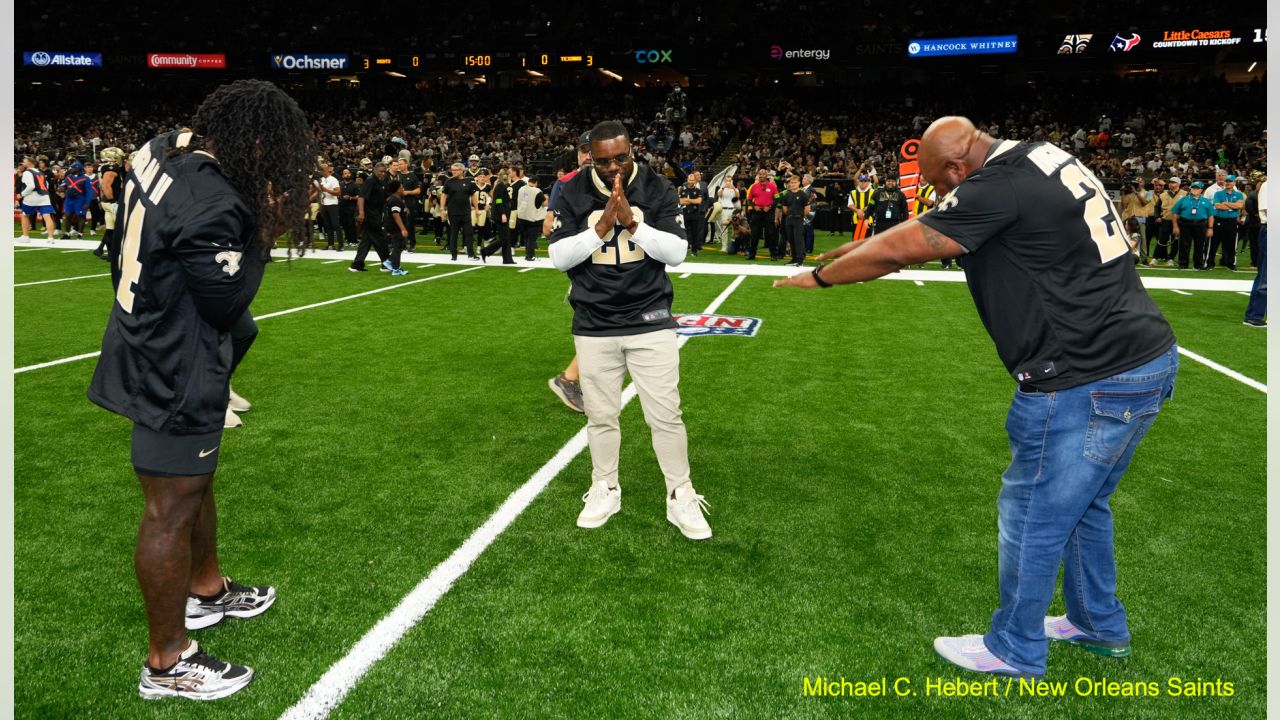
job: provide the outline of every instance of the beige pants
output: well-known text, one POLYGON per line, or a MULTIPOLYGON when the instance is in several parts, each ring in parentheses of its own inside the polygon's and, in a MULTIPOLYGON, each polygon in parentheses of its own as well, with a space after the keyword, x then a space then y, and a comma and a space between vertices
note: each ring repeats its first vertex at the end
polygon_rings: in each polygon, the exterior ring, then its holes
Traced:
POLYGON ((624 375, 629 371, 638 392, 645 419, 651 430, 652 445, 665 478, 668 494, 690 480, 686 432, 680 408, 679 386, 679 356, 676 331, 668 329, 635 335, 608 337, 574 336, 579 363, 580 381, 588 424, 587 429, 593 469, 592 482, 617 486, 620 439, 619 421, 624 375))

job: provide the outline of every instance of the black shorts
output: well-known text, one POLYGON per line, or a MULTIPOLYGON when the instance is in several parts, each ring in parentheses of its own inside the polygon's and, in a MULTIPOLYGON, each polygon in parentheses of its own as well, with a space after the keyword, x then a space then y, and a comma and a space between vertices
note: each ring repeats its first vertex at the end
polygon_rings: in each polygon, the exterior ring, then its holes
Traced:
POLYGON ((161 433, 135 423, 132 436, 131 451, 131 460, 138 474, 160 477, 194 476, 212 474, 216 469, 223 432, 221 429, 210 433, 191 435, 177 435, 161 433))

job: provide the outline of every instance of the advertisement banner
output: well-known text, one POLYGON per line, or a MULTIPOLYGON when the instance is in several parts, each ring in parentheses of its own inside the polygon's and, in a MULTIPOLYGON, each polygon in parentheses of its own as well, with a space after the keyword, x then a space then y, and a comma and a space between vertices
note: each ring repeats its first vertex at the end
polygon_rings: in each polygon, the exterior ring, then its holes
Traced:
POLYGON ((907 53, 909 57, 927 57, 1002 54, 1016 53, 1018 48, 1018 35, 1003 35, 1001 36, 987 36, 925 39, 913 40, 908 44, 907 53))
POLYGON ((71 68, 98 67, 103 67, 102 53, 94 53, 58 52, 38 51, 28 51, 23 53, 23 66, 71 68))
POLYGON ((147 53, 147 67, 155 69, 226 69, 226 54, 157 53, 147 53))
MULTIPOLYGON (((270 59, 272 68, 283 70, 305 70, 344 71, 353 68, 349 54, 295 54, 273 54, 270 59)), ((415 62, 413 67, 418 67, 415 62)))

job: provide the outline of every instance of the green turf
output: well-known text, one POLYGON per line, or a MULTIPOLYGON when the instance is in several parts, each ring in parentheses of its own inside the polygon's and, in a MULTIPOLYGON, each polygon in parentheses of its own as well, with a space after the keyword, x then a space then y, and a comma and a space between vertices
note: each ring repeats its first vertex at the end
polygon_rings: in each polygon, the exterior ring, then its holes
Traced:
MULTIPOLYGON (((1122 598, 1129 608, 1136 654, 1119 662, 1058 646, 1050 652, 1050 678, 1164 681, 1172 675, 1230 680, 1236 696, 1225 699, 943 699, 922 697, 927 677, 957 677, 930 649, 935 634, 982 631, 996 600, 995 499, 1008 451, 1002 424, 1013 389, 961 283, 881 282, 823 292, 774 291, 766 278, 747 278, 720 310, 764 318, 758 338, 694 337, 682 352, 682 393, 695 483, 712 504, 712 541, 687 542, 665 521, 660 476, 637 403, 623 416, 624 511, 599 531, 572 526, 591 471, 586 453, 576 459, 338 708, 334 717, 1032 717, 1261 717, 1265 707, 1265 395, 1184 357, 1177 393, 1143 445, 1114 500, 1122 598), (909 677, 919 697, 823 700, 803 697, 803 679, 821 676, 854 680, 909 677)), ((261 676, 250 689, 215 706, 220 718, 269 718, 283 711, 583 425, 544 385, 572 354, 561 273, 489 268, 262 321, 261 334, 234 383, 254 404, 243 429, 228 433, 219 474, 220 554, 225 569, 243 580, 277 584, 282 599, 267 615, 195 633, 212 652, 256 666, 261 676)), ((16 709, 19 717, 187 717, 206 708, 138 701, 134 690, 145 647, 145 621, 130 562, 141 498, 128 464, 128 423, 84 400, 92 359, 15 376, 16 709)), ((112 295, 105 278, 14 289, 18 366, 96 350, 112 295)), ((1152 291, 1186 347, 1265 382, 1265 333, 1238 325, 1244 298, 1233 293, 1152 291)), ((392 278, 303 260, 272 265, 253 311, 258 315, 387 286, 392 278)), ((16 255, 18 282, 100 272, 104 264, 86 253, 43 251, 16 255)), ((676 311, 700 311, 729 285, 729 276, 696 275, 676 280, 676 311)), ((412 281, 459 268, 410 269, 412 281)))

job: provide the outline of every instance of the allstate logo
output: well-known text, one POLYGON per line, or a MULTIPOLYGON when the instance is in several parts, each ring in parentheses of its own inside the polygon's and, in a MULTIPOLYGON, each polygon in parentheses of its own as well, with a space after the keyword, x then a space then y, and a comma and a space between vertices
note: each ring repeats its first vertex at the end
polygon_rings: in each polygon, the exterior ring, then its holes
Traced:
POLYGON ((921 45, 917 42, 911 42, 908 47, 908 51, 910 55, 914 55, 918 54, 921 50, 921 45))
POLYGON ((33 65, 41 67, 48 66, 51 62, 51 56, 46 52, 40 51, 32 53, 31 57, 31 61, 33 65))
POLYGON ((775 60, 783 58, 784 53, 783 49, 778 45, 772 45, 770 53, 771 58, 775 60))

